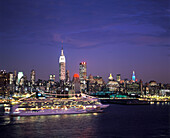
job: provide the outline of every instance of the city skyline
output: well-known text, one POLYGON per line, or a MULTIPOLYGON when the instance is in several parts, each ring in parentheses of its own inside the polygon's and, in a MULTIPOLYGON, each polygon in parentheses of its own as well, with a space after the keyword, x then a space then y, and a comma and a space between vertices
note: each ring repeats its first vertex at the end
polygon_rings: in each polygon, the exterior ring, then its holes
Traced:
POLYGON ((66 57, 66 69, 70 71, 71 80, 74 73, 79 73, 79 63, 83 62, 87 62, 87 75, 99 76, 103 77, 106 82, 111 72, 113 76, 116 80, 116 74, 121 74, 122 79, 126 78, 131 79, 132 73, 134 70, 137 80, 142 79, 144 83, 153 80, 163 83, 170 83, 169 64, 169 33, 168 29, 169 25, 168 20, 169 16, 168 1, 161 2, 157 1, 145 1, 147 0, 138 1, 132 0, 127 2, 111 1, 104 2, 100 1, 71 2, 67 1, 43 1, 39 2, 29 1, 11 1, 9 0, 0 2, 3 6, 0 18, 2 20, 0 29, 1 31, 0 35, 1 49, 0 53, 1 57, 0 60, 1 64, 0 69, 7 70, 7 72, 22 71, 29 77, 32 69, 34 69, 36 73, 36 78, 44 79, 48 79, 50 74, 56 74, 56 80, 59 80, 59 66, 58 62, 63 40, 64 54, 66 57))

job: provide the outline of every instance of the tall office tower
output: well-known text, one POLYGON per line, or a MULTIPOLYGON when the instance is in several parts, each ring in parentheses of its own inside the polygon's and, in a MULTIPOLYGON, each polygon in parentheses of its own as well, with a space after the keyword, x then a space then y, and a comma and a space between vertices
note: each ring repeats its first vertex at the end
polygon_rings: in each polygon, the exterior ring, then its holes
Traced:
POLYGON ((50 81, 54 81, 55 83, 55 75, 53 74, 51 74, 49 79, 50 81))
POLYGON ((79 71, 80 77, 80 81, 82 84, 85 79, 86 81, 87 73, 87 66, 86 62, 81 62, 79 65, 79 71))
POLYGON ((14 76, 12 72, 9 72, 9 84, 13 84, 14 78, 14 76))
POLYGON ((79 64, 79 68, 80 80, 80 88, 81 92, 85 92, 87 87, 86 83, 87 73, 87 66, 86 62, 82 62, 79 64))
MULTIPOLYGON (((24 76, 23 72, 18 72, 18 78, 17 76, 18 81, 17 79, 17 84, 20 85, 21 78, 25 77, 24 76)), ((22 80, 22 82, 23 82, 23 81, 22 80)))
POLYGON ((140 89, 142 96, 144 94, 143 91, 143 81, 141 79, 139 82, 140 89))
POLYGON ((16 86, 17 82, 17 71, 15 69, 14 74, 14 83, 16 86))
POLYGON ((135 72, 133 70, 132 81, 135 82, 135 72))
POLYGON ((69 70, 67 70, 66 73, 66 82, 69 82, 70 80, 69 70))
POLYGON ((113 77, 111 73, 110 74, 109 78, 108 76, 109 81, 112 81, 113 79, 113 77))
POLYGON ((63 47, 62 45, 61 55, 59 59, 59 80, 61 81, 65 81, 66 71, 66 66, 65 65, 66 61, 63 51, 63 47))
POLYGON ((32 86, 33 85, 35 85, 35 71, 33 69, 31 72, 30 78, 32 86))
POLYGON ((117 78, 116 76, 118 82, 122 81, 121 80, 121 74, 117 74, 117 78))
POLYGON ((75 93, 79 93, 80 91, 80 84, 79 75, 78 74, 74 74, 73 79, 73 88, 75 91, 75 93))

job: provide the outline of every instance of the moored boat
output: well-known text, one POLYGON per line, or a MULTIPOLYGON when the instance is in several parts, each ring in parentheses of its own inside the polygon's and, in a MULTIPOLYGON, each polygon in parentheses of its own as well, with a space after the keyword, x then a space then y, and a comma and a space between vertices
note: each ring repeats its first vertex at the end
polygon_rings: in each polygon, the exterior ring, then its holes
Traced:
POLYGON ((88 113, 101 112, 110 105, 103 105, 97 98, 91 97, 80 97, 82 98, 68 99, 56 99, 58 98, 50 99, 28 99, 17 105, 11 107, 10 115, 15 116, 26 116, 43 115, 51 115, 70 114, 77 114, 88 113))

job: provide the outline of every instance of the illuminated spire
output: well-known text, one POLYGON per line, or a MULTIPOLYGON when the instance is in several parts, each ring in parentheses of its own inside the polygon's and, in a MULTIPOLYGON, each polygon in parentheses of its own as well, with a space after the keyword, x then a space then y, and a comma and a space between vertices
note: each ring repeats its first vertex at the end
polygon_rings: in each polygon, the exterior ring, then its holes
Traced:
POLYGON ((63 49, 63 39, 62 41, 62 45, 61 56, 64 56, 63 49))
POLYGON ((65 65, 66 61, 63 51, 63 40, 62 43, 61 55, 59 59, 59 77, 60 81, 64 81, 65 80, 66 72, 66 66, 65 65))
POLYGON ((134 83, 135 81, 135 71, 133 71, 132 79, 134 83))
POLYGON ((111 80, 113 80, 113 77, 111 73, 110 74, 110 75, 108 79, 111 80))

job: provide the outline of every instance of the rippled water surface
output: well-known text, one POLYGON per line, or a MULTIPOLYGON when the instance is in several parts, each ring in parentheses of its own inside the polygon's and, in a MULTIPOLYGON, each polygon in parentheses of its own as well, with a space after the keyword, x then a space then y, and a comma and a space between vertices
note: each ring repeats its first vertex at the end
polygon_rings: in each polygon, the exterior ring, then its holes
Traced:
POLYGON ((81 114, 63 115, 39 116, 19 117, 15 117, 11 118, 2 116, 0 118, 0 137, 26 137, 31 138, 36 137, 45 137, 49 138, 54 137, 71 137, 75 138, 80 137, 97 137, 101 138, 120 137, 128 137, 132 138, 141 137, 170 137, 170 105, 137 105, 110 105, 105 111, 104 113, 81 114))

